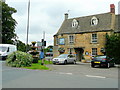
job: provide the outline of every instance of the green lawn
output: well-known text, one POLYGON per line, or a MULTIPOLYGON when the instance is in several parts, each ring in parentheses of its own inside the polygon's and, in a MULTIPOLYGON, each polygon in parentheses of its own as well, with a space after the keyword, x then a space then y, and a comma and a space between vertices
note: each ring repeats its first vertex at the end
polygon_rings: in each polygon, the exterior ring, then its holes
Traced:
POLYGON ((39 59, 38 63, 33 63, 31 67, 23 67, 23 68, 36 70, 49 70, 49 68, 45 66, 47 64, 52 64, 52 61, 50 61, 50 62, 45 60, 44 63, 44 64, 45 65, 41 65, 42 61, 40 60, 39 59))
MULTIPOLYGON (((46 60, 45 59, 44 64, 53 64, 51 60, 50 62, 46 60)), ((38 63, 42 63, 42 60, 39 60, 38 63)))

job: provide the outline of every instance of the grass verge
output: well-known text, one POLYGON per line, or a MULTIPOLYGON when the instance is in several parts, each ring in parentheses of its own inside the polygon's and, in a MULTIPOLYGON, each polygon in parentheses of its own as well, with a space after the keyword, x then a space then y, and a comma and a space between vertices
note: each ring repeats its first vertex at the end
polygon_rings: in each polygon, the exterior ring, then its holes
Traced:
POLYGON ((29 67, 23 67, 23 68, 35 70, 50 70, 47 66, 46 68, 45 64, 52 64, 51 60, 50 62, 45 60, 44 63, 44 65, 42 65, 41 66, 42 61, 40 60, 39 59, 38 63, 34 63, 29 67))
MULTIPOLYGON (((52 61, 50 61, 44 60, 44 64, 53 64, 52 61)), ((38 63, 42 63, 42 60, 39 60, 38 63)))

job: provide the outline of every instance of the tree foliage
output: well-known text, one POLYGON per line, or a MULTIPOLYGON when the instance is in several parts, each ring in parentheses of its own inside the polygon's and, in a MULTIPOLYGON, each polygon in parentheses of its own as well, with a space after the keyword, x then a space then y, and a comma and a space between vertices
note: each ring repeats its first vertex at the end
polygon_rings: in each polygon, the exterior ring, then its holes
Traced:
POLYGON ((2 43, 7 44, 13 44, 14 43, 13 39, 16 39, 17 34, 16 36, 15 31, 15 27, 17 23, 15 19, 13 19, 12 15, 14 15, 12 14, 18 12, 15 10, 16 9, 9 6, 7 6, 9 5, 4 2, 2 2, 2 43))
POLYGON ((53 49, 53 46, 51 45, 50 44, 47 48, 53 49))
POLYGON ((26 51, 26 47, 25 43, 21 42, 23 41, 18 40, 17 43, 17 50, 20 51, 25 52, 26 51))
POLYGON ((118 34, 114 34, 108 35, 107 33, 106 38, 106 55, 110 57, 114 58, 116 63, 120 63, 120 32, 119 34, 117 33, 118 34))
POLYGON ((28 50, 27 51, 31 50, 31 46, 29 44, 27 45, 21 41, 19 40, 17 40, 17 50, 19 51, 26 52, 26 46, 28 50))
POLYGON ((46 52, 52 52, 53 51, 53 47, 54 46, 50 45, 46 48, 46 52))
POLYGON ((24 52, 26 51, 26 47, 25 43, 21 42, 23 41, 17 40, 17 35, 15 33, 15 27, 17 23, 16 21, 12 16, 13 14, 17 12, 17 10, 15 8, 8 6, 9 5, 4 2, 0 2, 0 3, 2 6, 2 43, 5 44, 17 44, 17 50, 24 52))

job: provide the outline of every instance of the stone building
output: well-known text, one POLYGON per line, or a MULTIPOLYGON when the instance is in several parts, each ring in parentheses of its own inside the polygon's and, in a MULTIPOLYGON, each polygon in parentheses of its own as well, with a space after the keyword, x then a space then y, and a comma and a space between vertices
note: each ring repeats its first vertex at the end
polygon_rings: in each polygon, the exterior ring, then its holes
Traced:
POLYGON ((71 54, 76 54, 77 60, 81 60, 84 55, 84 58, 90 60, 91 57, 97 55, 104 55, 105 53, 105 48, 106 34, 114 33, 115 32, 119 32, 120 30, 120 28, 118 24, 120 15, 116 15, 115 12, 115 8, 114 4, 111 4, 110 7, 110 12, 106 13, 93 15, 82 17, 70 18, 69 20, 67 12, 65 15, 65 19, 62 24, 58 31, 54 36, 54 47, 53 51, 54 57, 56 57, 61 54, 68 54, 73 53, 71 54), (58 51, 61 49, 63 49, 61 53, 58 51))

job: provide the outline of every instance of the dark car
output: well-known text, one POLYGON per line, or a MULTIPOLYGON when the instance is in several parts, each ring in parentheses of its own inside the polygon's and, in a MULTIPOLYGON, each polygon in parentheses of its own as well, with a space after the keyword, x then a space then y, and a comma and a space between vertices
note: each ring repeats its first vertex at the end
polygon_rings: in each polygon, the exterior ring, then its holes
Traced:
POLYGON ((114 59, 112 58, 110 58, 106 56, 94 56, 96 57, 92 58, 91 65, 91 67, 95 67, 95 65, 99 65, 100 67, 104 66, 108 68, 114 66, 114 59))

